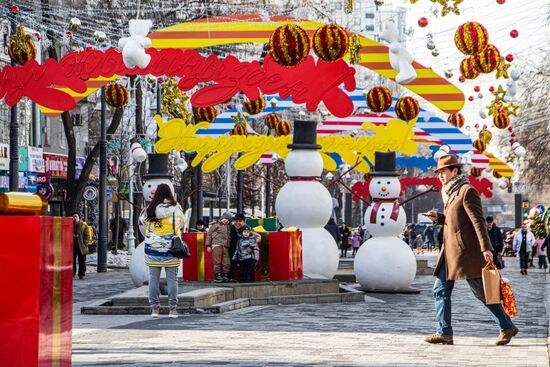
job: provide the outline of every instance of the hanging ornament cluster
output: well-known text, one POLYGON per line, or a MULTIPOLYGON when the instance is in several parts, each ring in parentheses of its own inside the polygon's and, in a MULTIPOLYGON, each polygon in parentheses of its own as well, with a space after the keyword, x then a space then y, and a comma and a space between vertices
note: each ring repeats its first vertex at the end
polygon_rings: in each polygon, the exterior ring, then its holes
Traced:
POLYGON ((30 60, 36 58, 36 47, 32 39, 32 35, 26 34, 25 29, 20 23, 16 30, 15 34, 10 36, 10 44, 8 49, 8 53, 11 59, 15 64, 19 65, 23 65, 30 60))
POLYGON ((464 126, 465 120, 464 116, 460 113, 449 114, 447 121, 450 124, 456 127, 461 128, 464 126))
POLYGON ((493 45, 489 44, 482 52, 473 56, 475 68, 482 73, 490 73, 496 69, 500 65, 501 61, 501 56, 499 50, 493 45))
POLYGON ((217 109, 213 106, 209 106, 211 107, 198 107, 194 109, 195 113, 195 117, 197 122, 205 122, 212 123, 216 118, 218 114, 217 109))
POLYGON ((360 51, 362 47, 360 39, 360 36, 357 34, 353 34, 350 38, 350 63, 356 65, 356 64, 360 64, 361 60, 360 51))
POLYGON ((124 106, 128 103, 128 90, 122 85, 116 82, 112 82, 105 87, 103 96, 106 103, 111 107, 120 108, 124 106))
POLYGON ((478 151, 483 153, 486 150, 487 146, 487 145, 483 140, 479 139, 475 139, 472 144, 474 148, 478 150, 478 151))
POLYGON ((409 121, 415 118, 419 115, 420 110, 419 103, 416 99, 408 96, 403 97, 396 102, 395 108, 395 112, 398 118, 405 121, 409 121))
POLYGON ((264 117, 264 122, 268 129, 273 130, 276 128, 277 124, 281 121, 279 115, 275 114, 276 113, 272 113, 267 115, 264 117))
POLYGON ((391 92, 388 88, 381 86, 377 86, 368 91, 366 98, 366 103, 371 111, 377 113, 381 113, 387 111, 391 106, 393 98, 391 92))
POLYGON ((352 13, 354 8, 354 4, 355 0, 344 0, 344 12, 348 14, 350 14, 352 13))
POLYGON ((180 90, 176 81, 173 77, 169 77, 162 85, 162 113, 167 114, 172 114, 177 116, 183 119, 187 124, 191 122, 192 115, 187 108, 187 104, 189 97, 180 90))
POLYGON ((305 60, 309 53, 310 49, 310 41, 306 31, 301 27, 295 24, 286 24, 277 28, 272 34, 269 41, 269 50, 274 61, 283 66, 294 66, 299 64, 305 60))
POLYGON ((316 55, 322 60, 328 62, 333 62, 342 58, 348 50, 350 45, 350 40, 346 31, 340 26, 333 24, 327 24, 316 30, 313 36, 313 49, 316 55))
POLYGON ((264 110, 265 106, 265 100, 263 96, 264 95, 260 95, 258 99, 251 101, 252 100, 243 101, 242 104, 246 112, 251 115, 255 115, 260 113, 264 110))
MULTIPOLYGON (((439 4, 442 6, 441 15, 445 16, 452 12, 456 15, 460 15, 460 11, 459 6, 464 0, 429 0, 433 3, 439 4)), ((417 3, 420 0, 410 0, 410 3, 413 4, 417 3)))
POLYGON ((247 124, 245 123, 237 123, 232 130, 229 131, 229 135, 231 136, 236 135, 244 135, 244 136, 248 135, 247 124))
POLYGON ((489 37, 487 29, 479 23, 475 22, 466 22, 457 28, 454 38, 456 47, 463 53, 470 56, 463 59, 460 65, 460 71, 462 76, 466 79, 475 79, 482 73, 490 73, 498 69, 497 74, 497 78, 507 72, 507 66, 503 64, 504 60, 501 56, 499 50, 493 45, 489 44, 489 37))
POLYGON ((277 124, 275 128, 275 132, 276 136, 285 136, 290 135, 291 130, 291 126, 289 122, 284 120, 280 120, 277 124))

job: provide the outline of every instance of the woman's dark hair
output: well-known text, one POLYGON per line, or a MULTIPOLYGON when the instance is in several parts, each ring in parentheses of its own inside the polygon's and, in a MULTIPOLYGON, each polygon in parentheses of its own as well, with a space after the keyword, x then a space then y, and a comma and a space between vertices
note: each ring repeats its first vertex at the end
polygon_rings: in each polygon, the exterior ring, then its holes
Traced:
POLYGON ((154 225, 160 225, 160 219, 156 217, 156 210, 157 206, 166 202, 172 206, 178 205, 174 197, 170 188, 167 184, 160 184, 157 188, 153 198, 146 210, 147 220, 156 224, 154 225))

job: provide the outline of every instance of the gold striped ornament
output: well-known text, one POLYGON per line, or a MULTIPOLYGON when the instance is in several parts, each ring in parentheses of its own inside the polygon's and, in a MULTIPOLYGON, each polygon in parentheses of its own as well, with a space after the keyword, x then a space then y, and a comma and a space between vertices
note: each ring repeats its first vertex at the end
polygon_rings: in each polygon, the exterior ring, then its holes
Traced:
POLYGON ((119 108, 125 106, 128 102, 128 92, 126 88, 122 85, 114 82, 107 85, 104 90, 104 98, 106 103, 112 107, 119 108))
POLYGON ((472 144, 474 148, 478 150, 479 152, 483 152, 486 150, 487 144, 483 141, 480 139, 475 139, 472 144))
POLYGON ((474 167, 472 167, 470 171, 470 174, 475 177, 480 177, 482 173, 481 169, 474 167))
POLYGON ((310 49, 310 39, 305 30, 296 24, 285 24, 285 25, 278 27, 272 34, 269 41, 269 50, 274 61, 283 66, 296 66, 305 60, 309 53, 310 49))
POLYGON ((501 56, 499 51, 496 47, 492 45, 488 45, 485 50, 478 54, 474 56, 474 65, 477 70, 482 73, 490 73, 495 70, 499 67, 501 60, 501 56))
POLYGON ((272 130, 276 128, 277 124, 281 121, 279 116, 277 114, 273 113, 269 114, 264 117, 264 122, 268 128, 268 129, 272 130))
POLYGON ((478 138, 486 144, 489 144, 493 136, 493 135, 487 128, 483 128, 479 133, 478 138))
POLYGON ((461 74, 464 78, 472 80, 473 79, 477 78, 480 74, 480 72, 476 67, 475 61, 473 56, 471 56, 466 58, 461 61, 459 69, 461 74))
POLYGON ((463 53, 467 55, 475 55, 480 53, 487 47, 489 40, 487 29, 479 23, 475 22, 466 22, 458 27, 455 33, 454 39, 456 47, 463 53))
POLYGON ((209 106, 211 107, 199 107, 195 108, 195 114, 197 122, 205 122, 212 123, 216 118, 218 114, 217 109, 213 106, 209 106))
POLYGON ((456 127, 461 128, 464 126, 465 120, 464 116, 460 113, 449 114, 447 121, 450 124, 456 127))
POLYGON ((493 171, 492 173, 494 178, 498 179, 502 178, 502 176, 498 171, 494 170, 493 171))
POLYGON ((276 125, 275 130, 276 136, 283 136, 290 135, 291 130, 291 126, 289 122, 284 120, 282 120, 276 125))
POLYGON ((388 88, 381 86, 376 86, 369 91, 366 96, 366 103, 372 112, 379 113, 385 112, 391 107, 392 101, 392 96, 391 92, 388 88))
POLYGON ((398 100, 395 106, 395 110, 397 117, 403 120, 407 121, 411 120, 415 118, 419 115, 419 110, 420 110, 418 101, 414 98, 407 96, 398 100))
POLYGON ((322 60, 326 62, 334 62, 342 58, 348 50, 350 45, 350 40, 346 31, 340 26, 333 24, 329 24, 321 27, 315 31, 313 38, 313 49, 316 55, 322 60))
POLYGON ((10 36, 10 42, 8 50, 9 57, 15 64, 19 65, 23 65, 30 60, 36 58, 36 46, 32 40, 32 36, 25 33, 25 28, 20 23, 16 30, 15 34, 10 36))
POLYGON ((248 135, 247 126, 247 124, 245 123, 244 123, 235 124, 235 125, 233 129, 229 131, 230 136, 237 135, 244 135, 244 136, 248 135))
POLYGON ((252 101, 248 100, 243 102, 242 104, 247 113, 251 115, 255 115, 260 113, 264 110, 265 106, 265 100, 264 98, 261 94, 258 99, 252 101))
POLYGON ((502 129, 506 129, 510 124, 510 119, 508 114, 506 110, 502 109, 498 109, 493 115, 493 123, 497 128, 502 129))

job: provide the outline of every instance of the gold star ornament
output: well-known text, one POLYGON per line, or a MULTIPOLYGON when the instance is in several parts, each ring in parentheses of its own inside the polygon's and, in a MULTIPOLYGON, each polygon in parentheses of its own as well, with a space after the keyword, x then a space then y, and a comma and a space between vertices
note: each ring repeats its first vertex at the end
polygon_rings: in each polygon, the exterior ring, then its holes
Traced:
POLYGON ((500 78, 509 79, 509 75, 508 70, 511 66, 511 64, 505 62, 505 61, 504 57, 501 57, 500 60, 500 64, 497 68, 496 74, 496 78, 498 79, 500 78))

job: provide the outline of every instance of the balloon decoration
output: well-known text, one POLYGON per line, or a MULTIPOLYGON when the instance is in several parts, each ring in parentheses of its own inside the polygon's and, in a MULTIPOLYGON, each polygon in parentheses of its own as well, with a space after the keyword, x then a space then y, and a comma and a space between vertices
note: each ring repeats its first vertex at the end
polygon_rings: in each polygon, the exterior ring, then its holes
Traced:
POLYGON ((460 72, 462 77, 466 79, 470 79, 471 80, 476 78, 480 75, 480 71, 476 68, 474 59, 473 55, 462 60, 460 66, 460 72))
POLYGON ((104 90, 104 98, 106 103, 111 107, 120 108, 124 106, 128 103, 128 90, 123 85, 114 82, 107 85, 104 90))
POLYGON ((236 135, 248 135, 247 124, 245 123, 238 123, 237 125, 236 123, 233 129, 229 131, 229 135, 231 136, 236 135))
POLYGON ((8 50, 8 54, 13 62, 18 65, 23 65, 30 60, 36 58, 36 47, 32 39, 32 35, 26 34, 25 29, 21 23, 17 28, 15 34, 10 36, 10 42, 8 50))
POLYGON ((472 144, 474 148, 478 150, 478 151, 483 153, 486 149, 487 145, 484 141, 480 139, 475 139, 472 144))
POLYGON ((329 24, 321 27, 315 31, 312 44, 315 54, 322 60, 328 62, 333 62, 342 58, 348 50, 350 45, 350 40, 346 31, 340 26, 333 24, 329 24))
POLYGON ((406 96, 398 100, 395 106, 395 112, 398 118, 407 121, 411 120, 417 117, 419 114, 420 109, 418 101, 414 98, 406 96))
POLYGON ((456 127, 461 128, 464 126, 465 120, 464 116, 460 113, 455 113, 449 115, 447 120, 449 124, 450 124, 456 127))
POLYGON ((283 136, 290 135, 291 130, 291 126, 289 122, 284 120, 282 120, 278 122, 275 128, 276 137, 277 136, 283 136))
POLYGON ((305 60, 309 53, 310 49, 310 42, 309 37, 304 29, 295 24, 287 24, 277 28, 272 34, 269 41, 269 50, 274 61, 283 66, 294 66, 299 64, 305 60))
POLYGON ((265 106, 265 100, 264 98, 261 94, 258 99, 252 101, 248 100, 249 101, 243 101, 242 105, 246 111, 248 113, 251 115, 255 115, 260 113, 264 110, 265 106))
POLYGON ((493 45, 488 45, 483 51, 478 54, 474 55, 474 64, 477 70, 482 73, 490 73, 496 69, 500 65, 501 57, 499 50, 493 45))
POLYGON ((493 122, 495 126, 496 127, 500 129, 506 129, 510 124, 510 119, 508 115, 506 110, 502 109, 498 109, 493 115, 493 122))
POLYGON ((273 113, 269 114, 264 117, 264 122, 268 128, 268 129, 272 130, 276 129, 277 124, 281 121, 279 116, 277 114, 273 113))
POLYGON ((456 47, 463 53, 467 55, 475 55, 480 53, 487 47, 489 38, 487 30, 484 26, 476 22, 467 22, 458 27, 455 33, 454 39, 456 47))
POLYGON ((216 118, 218 114, 217 109, 213 106, 209 106, 211 107, 201 107, 195 108, 195 113, 196 121, 199 122, 205 122, 212 123, 216 118))
POLYGON ((366 103, 372 112, 379 113, 385 112, 391 107, 392 101, 392 96, 391 92, 388 88, 380 86, 376 86, 369 91, 366 96, 366 103))
POLYGON ((470 171, 470 174, 475 177, 480 177, 482 173, 482 172, 479 168, 473 167, 472 167, 470 171))

